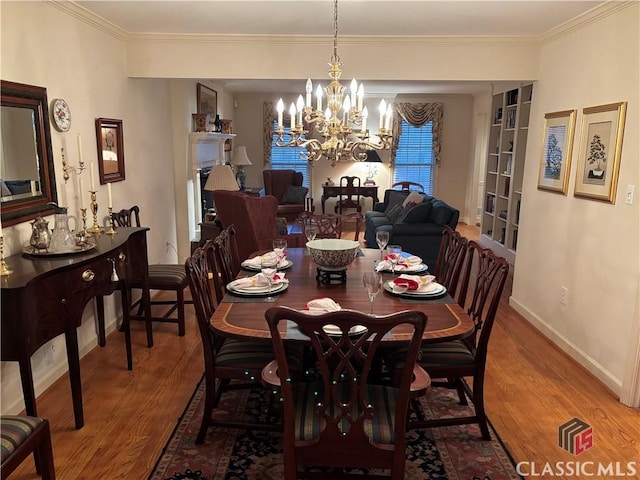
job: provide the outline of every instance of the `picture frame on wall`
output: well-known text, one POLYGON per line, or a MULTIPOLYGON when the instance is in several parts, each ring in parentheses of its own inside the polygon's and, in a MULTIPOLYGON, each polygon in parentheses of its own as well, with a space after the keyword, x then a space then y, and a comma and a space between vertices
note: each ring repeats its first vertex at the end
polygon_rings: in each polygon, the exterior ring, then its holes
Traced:
POLYGON ((97 118, 95 122, 96 129, 98 162, 100 182, 101 185, 125 180, 125 169, 123 139, 123 121, 118 119, 97 118))
POLYGON ((542 148, 537 188, 541 190, 567 194, 572 154, 573 141, 575 125, 576 110, 566 110, 545 114, 542 148))
POLYGON ((207 131, 213 131, 212 125, 217 115, 217 92, 201 83, 197 83, 197 114, 209 114, 208 120, 207 131))
POLYGON ((580 146, 576 176, 574 196, 603 201, 610 203, 615 203, 623 139, 627 102, 620 102, 592 107, 583 109, 581 125, 580 146))

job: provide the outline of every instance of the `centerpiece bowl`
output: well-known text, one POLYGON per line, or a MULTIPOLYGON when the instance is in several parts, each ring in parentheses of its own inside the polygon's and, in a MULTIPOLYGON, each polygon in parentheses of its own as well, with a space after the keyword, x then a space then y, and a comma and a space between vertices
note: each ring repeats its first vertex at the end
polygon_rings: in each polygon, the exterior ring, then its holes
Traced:
POLYGON ((357 241, 342 239, 316 239, 318 240, 309 241, 306 245, 314 262, 323 270, 336 271, 343 270, 356 258, 360 243, 357 241))

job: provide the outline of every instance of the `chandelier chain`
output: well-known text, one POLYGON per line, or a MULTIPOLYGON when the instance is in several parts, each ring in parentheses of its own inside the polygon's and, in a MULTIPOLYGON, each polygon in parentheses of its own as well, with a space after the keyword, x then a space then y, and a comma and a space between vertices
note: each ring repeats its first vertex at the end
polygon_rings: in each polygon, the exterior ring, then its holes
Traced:
POLYGON ((334 26, 333 49, 333 55, 331 59, 331 63, 337 62, 338 63, 340 62, 340 58, 337 52, 338 36, 338 0, 334 0, 334 26))

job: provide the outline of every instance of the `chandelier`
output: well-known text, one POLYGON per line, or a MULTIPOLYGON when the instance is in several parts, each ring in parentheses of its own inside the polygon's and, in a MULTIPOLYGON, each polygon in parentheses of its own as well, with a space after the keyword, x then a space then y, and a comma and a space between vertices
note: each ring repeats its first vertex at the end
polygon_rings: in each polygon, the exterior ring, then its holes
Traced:
POLYGON ((342 75, 340 58, 337 52, 338 18, 337 0, 334 0, 334 21, 333 54, 328 65, 331 82, 324 89, 327 101, 326 110, 322 111, 323 103, 323 89, 319 85, 316 90, 316 109, 312 104, 313 84, 309 78, 306 83, 306 100, 301 94, 295 104, 291 103, 289 110, 290 118, 290 126, 287 130, 283 122, 284 104, 282 98, 277 102, 278 124, 274 133, 277 137, 275 143, 279 147, 304 147, 306 152, 302 154, 308 161, 317 161, 324 157, 330 161, 332 166, 341 161, 366 161, 368 151, 389 149, 391 145, 391 122, 392 108, 384 100, 380 101, 378 134, 374 137, 370 136, 367 126, 369 115, 367 107, 363 107, 364 85, 353 79, 350 85, 350 95, 345 93, 346 88, 338 81, 342 75), (309 132, 304 129, 303 119, 306 124, 314 130, 316 138, 308 138, 309 132))

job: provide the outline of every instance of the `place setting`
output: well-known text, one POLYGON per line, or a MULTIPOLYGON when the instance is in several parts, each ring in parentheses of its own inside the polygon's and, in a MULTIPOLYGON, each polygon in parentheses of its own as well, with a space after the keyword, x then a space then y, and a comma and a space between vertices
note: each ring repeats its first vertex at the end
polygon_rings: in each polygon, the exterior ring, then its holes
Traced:
POLYGON ((447 291, 446 287, 435 281, 435 276, 431 275, 416 275, 403 274, 391 280, 385 282, 383 286, 384 290, 388 293, 396 296, 408 299, 431 299, 440 298, 446 295, 447 291))
POLYGON ((289 280, 285 278, 285 274, 276 267, 282 260, 265 254, 261 259, 260 272, 252 276, 244 277, 234 280, 226 285, 227 292, 239 297, 253 297, 264 298, 264 301, 275 301, 274 295, 280 294, 288 288, 289 284, 289 280))
POLYGON ((389 245, 386 249, 386 255, 383 256, 381 260, 375 263, 375 271, 383 273, 396 273, 401 272, 422 273, 428 271, 428 266, 423 262, 421 257, 402 251, 402 247, 398 245, 389 245))
POLYGON ((264 259, 269 261, 276 262, 278 271, 289 269, 293 266, 293 262, 287 258, 287 242, 283 239, 277 239, 273 241, 273 250, 257 256, 247 259, 241 263, 241 267, 247 270, 254 271, 261 271, 261 266, 264 259))

